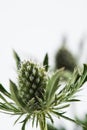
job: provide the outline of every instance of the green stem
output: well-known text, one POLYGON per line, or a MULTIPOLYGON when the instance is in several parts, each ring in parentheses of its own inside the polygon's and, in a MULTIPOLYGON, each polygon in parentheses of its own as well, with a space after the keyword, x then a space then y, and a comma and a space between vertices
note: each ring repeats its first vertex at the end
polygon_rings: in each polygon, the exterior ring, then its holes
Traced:
POLYGON ((47 130, 47 123, 44 124, 44 127, 43 125, 43 121, 39 120, 40 128, 40 130, 47 130))

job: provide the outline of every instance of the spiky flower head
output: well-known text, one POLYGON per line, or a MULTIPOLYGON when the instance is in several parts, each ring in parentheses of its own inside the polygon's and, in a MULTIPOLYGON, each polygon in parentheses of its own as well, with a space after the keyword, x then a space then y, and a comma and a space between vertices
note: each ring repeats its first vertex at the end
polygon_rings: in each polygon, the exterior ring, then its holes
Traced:
POLYGON ((15 115, 19 115, 18 119, 14 122, 16 123, 22 117, 24 117, 24 119, 25 120, 21 121, 22 125, 22 129, 20 130, 25 130, 26 123, 30 120, 32 121, 32 126, 34 125, 34 121, 37 127, 39 122, 40 126, 40 129, 43 130, 47 130, 47 126, 46 119, 51 119, 49 120, 53 123, 54 121, 52 117, 52 114, 56 115, 58 118, 61 117, 68 120, 73 122, 79 124, 77 121, 66 116, 65 113, 64 108, 66 108, 70 106, 70 102, 76 101, 80 101, 79 100, 75 98, 75 95, 85 82, 86 80, 87 82, 87 66, 85 63, 84 65, 83 72, 79 72, 76 68, 71 77, 69 77, 64 86, 65 87, 61 86, 62 84, 62 80, 61 80, 64 74, 65 73, 63 69, 60 69, 55 72, 48 77, 48 66, 49 68, 48 61, 48 55, 46 55, 43 62, 43 66, 42 66, 31 61, 26 61, 22 62, 16 52, 14 52, 14 54, 16 61, 18 76, 18 82, 17 86, 13 81, 10 80, 10 92, 8 92, 0 83, 0 110, 3 112, 15 115), (10 99, 10 103, 6 98, 4 97, 8 97, 10 99))
POLYGON ((19 91, 19 95, 21 98, 21 99, 26 106, 29 107, 33 105, 33 108, 31 109, 36 110, 40 109, 41 106, 38 100, 39 99, 44 101, 45 99, 45 92, 47 81, 47 72, 46 72, 44 67, 31 61, 25 61, 21 63, 21 66, 19 70, 18 71, 18 79, 19 91))

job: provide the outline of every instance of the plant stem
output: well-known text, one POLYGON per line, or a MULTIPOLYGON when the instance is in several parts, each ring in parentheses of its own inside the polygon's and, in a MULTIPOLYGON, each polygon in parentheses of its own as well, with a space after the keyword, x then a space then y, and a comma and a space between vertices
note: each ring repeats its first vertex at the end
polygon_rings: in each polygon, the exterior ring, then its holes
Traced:
POLYGON ((47 130, 47 123, 45 123, 44 127, 43 125, 43 121, 39 120, 40 128, 40 130, 47 130))

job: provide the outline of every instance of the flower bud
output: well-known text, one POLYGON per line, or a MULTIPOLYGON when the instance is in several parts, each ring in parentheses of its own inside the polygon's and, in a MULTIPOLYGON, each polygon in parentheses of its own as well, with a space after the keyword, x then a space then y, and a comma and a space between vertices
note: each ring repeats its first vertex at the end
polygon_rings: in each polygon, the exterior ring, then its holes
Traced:
POLYGON ((25 106, 30 107, 32 106, 29 106, 33 104, 31 104, 32 98, 33 100, 34 110, 37 110, 37 108, 39 109, 41 104, 40 103, 38 100, 39 99, 43 101, 45 98, 45 92, 47 81, 47 73, 44 68, 45 67, 43 67, 39 65, 34 63, 34 62, 29 61, 25 61, 21 63, 21 66, 18 72, 18 77, 19 91, 19 95, 23 103, 25 103, 25 106), (36 107, 35 109, 35 105, 36 103, 36 107))

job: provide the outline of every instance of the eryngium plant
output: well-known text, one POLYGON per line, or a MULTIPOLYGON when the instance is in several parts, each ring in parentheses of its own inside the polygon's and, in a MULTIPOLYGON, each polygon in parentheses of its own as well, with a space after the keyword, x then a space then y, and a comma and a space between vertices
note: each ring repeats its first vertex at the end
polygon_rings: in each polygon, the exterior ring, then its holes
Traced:
POLYGON ((13 83, 14 82, 10 80, 10 91, 9 93, 1 83, 0 86, 0 97, 1 101, 0 104, 0 108, 1 112, 4 112, 10 114, 17 115, 19 116, 15 122, 15 123, 19 121, 19 120, 23 115, 24 120, 22 122, 21 120, 22 126, 22 130, 25 130, 26 123, 30 120, 32 121, 32 127, 36 122, 36 126, 40 125, 40 129, 43 130, 47 130, 47 120, 45 119, 50 119, 53 124, 54 121, 51 115, 56 115, 57 118, 61 117, 73 122, 79 124, 79 122, 66 116, 65 113, 64 109, 70 106, 70 103, 74 101, 78 101, 80 100, 76 99, 75 95, 80 89, 86 80, 87 78, 87 65, 84 65, 83 70, 81 73, 76 68, 72 75, 70 79, 69 77, 67 81, 64 85, 64 88, 62 85, 62 78, 64 74, 64 69, 60 69, 50 75, 48 69, 49 65, 48 64, 48 57, 47 53, 44 59, 43 64, 44 65, 41 65, 29 60, 30 61, 21 61, 20 58, 16 52, 14 50, 14 54, 16 61, 17 68, 18 80, 17 84, 13 83), (9 98, 11 100, 6 100, 9 98))

